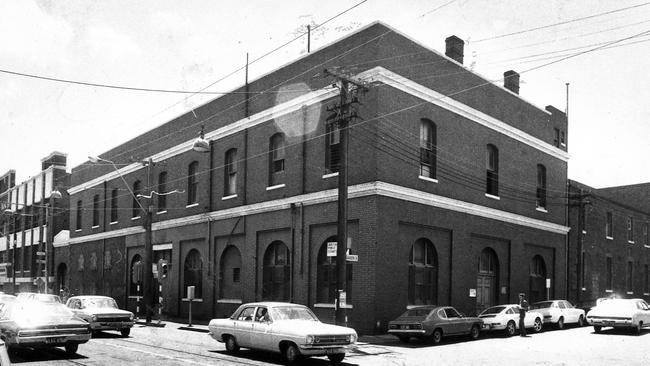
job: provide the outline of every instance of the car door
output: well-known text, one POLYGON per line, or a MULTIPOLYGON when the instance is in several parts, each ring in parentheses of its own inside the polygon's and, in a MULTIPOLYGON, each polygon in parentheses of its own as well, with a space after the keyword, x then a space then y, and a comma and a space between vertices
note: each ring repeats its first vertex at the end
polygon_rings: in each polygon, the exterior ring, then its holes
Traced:
POLYGON ((639 310, 640 315, 641 319, 646 326, 650 326, 650 305, 644 301, 642 300, 643 301, 638 301, 636 305, 639 310))
POLYGON ((273 343, 273 338, 270 333, 271 329, 271 319, 267 307, 260 306, 256 308, 255 315, 252 324, 252 329, 250 339, 251 344, 256 348, 272 351, 277 351, 277 347, 273 343))
POLYGON ((448 307, 444 309, 447 318, 448 326, 449 331, 448 334, 454 334, 469 333, 469 326, 464 318, 462 318, 460 314, 452 307, 448 307))
POLYGON ((579 319, 580 311, 580 310, 575 308, 570 302, 566 301, 561 301, 563 302, 565 307, 565 311, 567 315, 565 319, 567 319, 564 321, 571 323, 577 323, 579 319))
POLYGON ((251 342, 251 337, 253 330, 253 323, 256 307, 254 306, 248 306, 243 308, 233 322, 233 332, 236 339, 238 345, 242 347, 251 348, 256 348, 251 342))

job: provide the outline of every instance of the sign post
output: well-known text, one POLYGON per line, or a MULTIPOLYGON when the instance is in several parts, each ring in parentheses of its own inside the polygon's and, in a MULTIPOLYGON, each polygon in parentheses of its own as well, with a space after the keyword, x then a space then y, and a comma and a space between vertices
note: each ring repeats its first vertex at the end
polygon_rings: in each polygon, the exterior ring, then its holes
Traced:
POLYGON ((195 286, 188 286, 187 289, 187 295, 189 302, 189 318, 188 327, 192 327, 192 300, 194 299, 195 295, 195 286))

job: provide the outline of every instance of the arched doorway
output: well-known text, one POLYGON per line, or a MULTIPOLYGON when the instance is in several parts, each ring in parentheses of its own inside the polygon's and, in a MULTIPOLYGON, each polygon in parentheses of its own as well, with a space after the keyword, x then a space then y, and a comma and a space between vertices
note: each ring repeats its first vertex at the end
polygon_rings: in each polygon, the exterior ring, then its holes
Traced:
POLYGON ((230 245, 225 250, 222 255, 220 262, 220 289, 219 298, 224 299, 242 299, 241 273, 242 261, 240 251, 234 246, 230 245))
POLYGON ((437 254, 432 242, 424 238, 419 238, 413 245, 411 249, 409 260, 408 295, 408 302, 410 305, 437 304, 437 254))
POLYGON ((67 292, 68 271, 67 266, 65 263, 60 263, 57 268, 56 277, 56 288, 54 289, 56 294, 60 294, 63 290, 63 292, 67 292))
POLYGON ((480 253, 477 278, 476 308, 477 314, 486 308, 497 304, 498 300, 498 260, 495 252, 490 248, 486 248, 480 253))
POLYGON ((547 273, 545 264, 544 259, 539 255, 535 255, 532 259, 530 263, 529 278, 529 302, 532 303, 537 301, 541 301, 546 299, 546 279, 547 273))
POLYGON ((263 273, 262 300, 279 301, 290 301, 290 252, 286 245, 280 241, 274 241, 268 248, 265 253, 263 263, 263 273))

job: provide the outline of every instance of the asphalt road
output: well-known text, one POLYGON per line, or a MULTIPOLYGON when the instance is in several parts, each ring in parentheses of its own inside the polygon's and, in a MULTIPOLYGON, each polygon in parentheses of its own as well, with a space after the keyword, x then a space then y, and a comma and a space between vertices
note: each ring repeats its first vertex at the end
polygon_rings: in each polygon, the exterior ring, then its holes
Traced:
MULTIPOLYGON (((349 354, 342 365, 500 365, 626 365, 650 365, 650 328, 637 337, 626 331, 605 330, 600 334, 594 333, 591 327, 560 330, 548 330, 525 338, 519 337, 506 338, 502 336, 484 335, 477 341, 469 341, 466 337, 445 340, 442 344, 436 346, 415 340, 408 344, 400 343, 396 338, 389 336, 362 337, 356 351, 349 354)), ((32 366, 51 365, 279 365, 284 363, 279 355, 247 350, 242 350, 235 356, 226 354, 224 345, 213 340, 206 333, 179 329, 180 324, 168 323, 164 328, 148 327, 136 325, 128 338, 121 338, 117 332, 105 332, 79 347, 78 355, 69 356, 62 349, 42 350, 22 350, 11 354, 12 363, 32 366)), ((326 358, 311 358, 300 365, 330 365, 326 358)), ((205 327, 196 326, 196 330, 205 330, 205 327)))

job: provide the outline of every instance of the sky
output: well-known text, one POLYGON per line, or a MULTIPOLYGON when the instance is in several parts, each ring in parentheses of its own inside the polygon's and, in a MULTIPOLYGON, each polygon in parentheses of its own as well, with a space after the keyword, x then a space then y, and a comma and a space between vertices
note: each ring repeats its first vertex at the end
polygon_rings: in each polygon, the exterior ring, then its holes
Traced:
POLYGON ((85 162, 88 156, 98 155, 215 98, 214 95, 127 90, 53 81, 44 78, 144 89, 227 92, 243 84, 247 52, 251 61, 248 79, 253 80, 306 54, 306 37, 296 38, 309 23, 312 27, 311 50, 323 47, 375 21, 381 21, 421 44, 444 54, 445 38, 454 34, 465 41, 465 65, 486 78, 502 85, 503 71, 514 70, 521 74, 520 96, 540 108, 552 105, 563 111, 569 106, 569 178, 597 188, 650 182, 650 71, 650 30, 650 3, 642 1, 580 0, 417 0, 398 2, 391 0, 182 1, 152 0, 126 1, 46 0, 0 0, 0 175, 14 168, 18 184, 39 173, 41 159, 56 151, 67 153, 68 170, 85 162))

